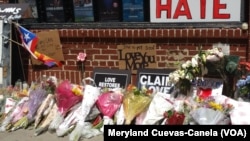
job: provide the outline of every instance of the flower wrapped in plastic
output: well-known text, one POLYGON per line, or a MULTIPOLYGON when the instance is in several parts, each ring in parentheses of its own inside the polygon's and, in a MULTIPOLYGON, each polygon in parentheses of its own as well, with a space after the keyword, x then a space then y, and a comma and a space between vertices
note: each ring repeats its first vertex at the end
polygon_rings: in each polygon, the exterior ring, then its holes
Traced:
POLYGON ((55 118, 58 111, 58 109, 57 104, 53 102, 51 106, 51 108, 49 108, 48 113, 43 119, 43 120, 35 130, 35 131, 34 135, 37 136, 48 130, 49 127, 54 118, 55 118))
POLYGON ((30 92, 29 96, 28 107, 28 114, 18 121, 18 125, 17 123, 16 126, 12 128, 12 131, 16 130, 20 128, 27 128, 31 123, 35 121, 35 117, 38 109, 39 107, 47 96, 46 90, 41 87, 39 87, 34 90, 30 92))
POLYGON ((170 110, 164 113, 164 117, 166 118, 165 124, 168 125, 183 125, 185 118, 185 114, 181 112, 174 110, 170 110))
POLYGON ((44 117, 46 117, 49 113, 52 107, 55 102, 54 95, 52 94, 48 94, 46 98, 47 99, 44 99, 40 107, 38 108, 37 113, 35 118, 34 127, 37 128, 39 124, 40 124, 44 117))
POLYGON ((165 119, 164 124, 169 125, 181 125, 188 124, 190 116, 189 115, 190 112, 192 108, 188 102, 187 104, 188 99, 184 99, 182 98, 180 99, 174 99, 173 102, 173 108, 169 110, 166 110, 166 112, 164 114, 165 119))
POLYGON ((78 117, 81 116, 81 103, 77 103, 79 104, 74 105, 69 112, 62 123, 59 126, 56 130, 56 133, 58 137, 63 136, 70 132, 71 131, 72 131, 76 124, 79 119, 78 117))
MULTIPOLYGON (((113 117, 114 115, 120 107, 122 103, 123 98, 123 94, 121 89, 117 88, 118 89, 109 90, 111 91, 106 91, 102 93, 101 94, 98 98, 96 104, 101 113, 102 113, 104 121, 103 120, 103 125, 114 124, 113 117)), ((100 129, 103 131, 103 128, 100 129)))
POLYGON ((83 80, 84 89, 83 94, 83 98, 81 106, 81 116, 80 116, 75 128, 74 129, 70 134, 69 136, 69 140, 72 141, 78 141, 82 136, 82 130, 84 129, 85 125, 85 121, 87 117, 90 113, 91 110, 94 106, 101 92, 99 87, 97 87, 93 79, 89 77, 88 77, 84 79, 83 80), (91 81, 93 83, 91 84, 87 84, 87 81, 91 81))
POLYGON ((193 110, 191 113, 191 115, 195 122, 200 125, 212 125, 225 124, 229 124, 230 118, 230 113, 233 109, 234 108, 232 104, 226 103, 220 103, 218 98, 218 100, 217 101, 217 97, 220 98, 220 96, 211 96, 204 99, 202 99, 198 97, 196 97, 196 101, 198 102, 198 106, 197 109, 193 110))
MULTIPOLYGON (((82 109, 81 104, 82 103, 77 104, 73 107, 71 109, 67 115, 64 120, 60 125, 56 131, 57 136, 62 137, 60 136, 64 136, 68 134, 75 128, 77 123, 81 118, 81 107, 82 109)), ((98 110, 96 106, 95 106, 91 109, 90 113, 86 119, 84 123, 84 124, 89 123, 86 121, 91 121, 96 118, 96 117, 100 115, 100 111, 98 110)), ((85 138, 86 136, 90 137, 91 135, 83 131, 86 130, 87 130, 84 125, 84 127, 81 134, 85 138), (82 134, 84 133, 85 135, 82 134)), ((94 132, 100 132, 99 129, 95 129, 94 131, 94 128, 90 130, 94 132)), ((90 127, 89 125, 88 127, 90 127)))
MULTIPOLYGON (((12 90, 13 92, 13 87, 11 86, 6 87, 0 88, 0 120, 2 116, 4 117, 5 115, 9 113, 9 112, 15 105, 18 100, 17 100, 12 97, 11 96, 12 90)), ((1 119, 0 121, 1 123, 1 119)))
POLYGON ((152 96, 153 92, 152 90, 148 90, 148 89, 144 87, 140 89, 139 89, 135 86, 131 84, 127 87, 127 88, 125 92, 123 100, 123 104, 125 119, 125 124, 127 125, 131 124, 135 117, 137 116, 145 110, 147 109, 150 104, 152 100, 152 96))
POLYGON ((59 127, 60 123, 62 123, 64 119, 64 118, 71 108, 76 104, 82 101, 82 94, 80 93, 75 93, 74 89, 73 91, 74 86, 75 85, 71 84, 69 80, 63 80, 57 87, 55 93, 56 102, 58 109, 58 111, 55 117, 52 122, 51 122, 49 127, 49 131, 54 131, 59 127))
POLYGON ((153 97, 153 98, 147 110, 136 117, 136 124, 139 125, 154 125, 158 123, 164 118, 164 115, 165 111, 171 110, 173 107, 173 102, 169 94, 161 93, 162 92, 157 92, 153 97))
POLYGON ((27 115, 28 109, 28 102, 29 98, 27 97, 22 97, 20 101, 19 100, 13 109, 12 109, 4 119, 1 124, 0 131, 3 131, 10 130, 16 122, 22 118, 27 115))
POLYGON ((245 101, 250 101, 250 75, 248 75, 245 79, 243 78, 238 80, 236 84, 237 90, 236 88, 236 93, 235 97, 238 98, 243 99, 245 101))

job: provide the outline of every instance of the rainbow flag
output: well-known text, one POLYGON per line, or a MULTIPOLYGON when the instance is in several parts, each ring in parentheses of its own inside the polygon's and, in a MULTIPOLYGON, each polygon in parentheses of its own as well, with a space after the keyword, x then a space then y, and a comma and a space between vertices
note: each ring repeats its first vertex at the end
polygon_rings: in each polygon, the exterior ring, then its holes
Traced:
POLYGON ((62 65, 62 63, 58 61, 54 60, 56 59, 51 58, 44 54, 40 53, 36 51, 34 53, 38 60, 42 61, 43 63, 49 67, 56 66, 54 65, 61 67, 62 65))

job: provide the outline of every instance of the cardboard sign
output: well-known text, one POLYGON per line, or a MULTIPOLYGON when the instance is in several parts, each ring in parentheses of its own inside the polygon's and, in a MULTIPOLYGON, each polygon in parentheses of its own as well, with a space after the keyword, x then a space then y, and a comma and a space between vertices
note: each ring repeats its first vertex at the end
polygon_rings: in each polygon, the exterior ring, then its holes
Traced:
POLYGON ((169 73, 175 70, 173 69, 138 69, 137 78, 138 83, 137 86, 138 88, 142 88, 142 86, 144 86, 149 89, 151 89, 155 92, 161 92, 167 94, 171 94, 172 91, 174 87, 174 85, 169 83, 169 73))
POLYGON ((133 74, 136 74, 138 69, 143 68, 155 68, 157 67, 156 60, 156 44, 152 43, 148 43, 146 44, 131 44, 119 45, 117 46, 118 50, 119 62, 119 69, 131 70, 133 74))
MULTIPOLYGON (((64 61, 64 58, 61 45, 60 39, 59 35, 58 30, 53 30, 49 31, 42 31, 35 34, 37 35, 39 40, 38 43, 36 50, 39 52, 44 54, 51 58, 52 58, 58 61, 64 61)), ((37 60, 33 58, 32 59, 32 64, 35 65, 39 65, 43 64, 42 62, 37 60)))
POLYGON ((93 73, 94 74, 93 78, 97 87, 106 88, 126 88, 130 83, 131 79, 131 75, 130 71, 126 70, 118 70, 108 69, 98 68, 94 68, 93 73))

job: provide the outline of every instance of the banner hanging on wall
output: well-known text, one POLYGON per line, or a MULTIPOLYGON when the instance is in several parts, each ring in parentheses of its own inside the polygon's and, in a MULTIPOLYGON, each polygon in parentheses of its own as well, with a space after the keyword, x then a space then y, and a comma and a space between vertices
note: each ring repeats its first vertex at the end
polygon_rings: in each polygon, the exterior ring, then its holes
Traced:
POLYGON ((119 64, 119 69, 131 70, 132 74, 136 74, 137 73, 137 69, 142 68, 155 68, 157 67, 156 60, 156 44, 152 43, 148 43, 144 44, 131 44, 119 45, 117 46, 118 50, 119 64))

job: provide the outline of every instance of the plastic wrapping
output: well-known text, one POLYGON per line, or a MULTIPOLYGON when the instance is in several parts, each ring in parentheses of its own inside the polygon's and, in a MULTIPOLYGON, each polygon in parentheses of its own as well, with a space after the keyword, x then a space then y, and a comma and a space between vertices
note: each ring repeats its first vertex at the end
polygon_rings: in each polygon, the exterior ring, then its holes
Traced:
POLYGON ((157 124, 157 122, 164 118, 164 114, 166 110, 167 111, 173 108, 173 104, 170 100, 166 100, 166 98, 168 95, 170 99, 170 95, 158 92, 154 95, 154 96, 151 103, 150 102, 149 108, 145 111, 147 112, 141 113, 139 117, 136 117, 137 121, 136 125, 137 124, 148 125, 153 125, 157 124), (141 117, 142 115, 142 120, 141 118, 140 122, 138 118, 141 117))
POLYGON ((64 116, 65 116, 72 106, 73 106, 78 103, 82 100, 82 95, 78 95, 74 94, 74 92, 72 90, 72 85, 69 80, 64 80, 64 81, 60 83, 56 89, 56 101, 58 108, 59 112, 64 116))
POLYGON ((132 120, 146 109, 147 109, 150 104, 151 100, 152 102, 152 97, 148 95, 146 95, 139 90, 138 90, 135 88, 128 88, 124 96, 123 103, 124 112, 125 118, 125 123, 126 125, 131 124, 132 120))

